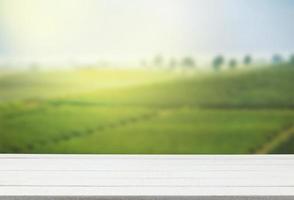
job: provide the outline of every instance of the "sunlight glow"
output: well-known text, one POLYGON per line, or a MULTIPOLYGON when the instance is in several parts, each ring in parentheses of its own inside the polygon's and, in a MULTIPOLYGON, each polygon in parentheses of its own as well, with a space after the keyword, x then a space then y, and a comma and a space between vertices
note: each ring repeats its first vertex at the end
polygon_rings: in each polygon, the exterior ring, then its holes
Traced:
POLYGON ((11 40, 16 52, 24 56, 31 57, 41 56, 48 58, 53 56, 66 57, 98 57, 116 59, 120 59, 151 55, 162 52, 167 53, 178 53, 180 49, 183 36, 182 27, 182 22, 185 21, 185 7, 181 6, 180 1, 131 1, 127 4, 123 1, 107 0, 101 1, 89 0, 28 0, 24 1, 10 0, 3 0, 4 12, 3 17, 6 27, 9 31, 11 40), (59 52, 57 56, 55 52, 59 52))
POLYGON ((283 1, 262 0, 258 1, 248 0, 119 0, 0 0, 0 41, 1 45, 0 56, 9 55, 11 59, 48 62, 54 60, 79 61, 93 61, 102 60, 121 61, 150 59, 159 54, 163 55, 169 58, 186 56, 209 57, 219 54, 227 54, 235 56, 242 56, 248 53, 272 55, 274 53, 290 53, 294 50, 293 41, 294 27, 289 20, 294 18, 294 3, 283 1))

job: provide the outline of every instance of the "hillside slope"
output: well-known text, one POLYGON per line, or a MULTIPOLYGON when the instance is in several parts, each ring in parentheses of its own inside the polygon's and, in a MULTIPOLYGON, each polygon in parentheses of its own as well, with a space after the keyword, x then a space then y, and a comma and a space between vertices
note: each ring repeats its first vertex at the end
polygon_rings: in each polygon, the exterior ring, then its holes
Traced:
MULTIPOLYGON (((188 75, 176 76, 166 74, 162 76, 157 73, 151 73, 146 76, 142 74, 137 75, 132 72, 124 72, 123 81, 118 71, 102 75, 98 73, 88 80, 82 74, 76 82, 74 77, 69 80, 74 84, 65 83, 67 89, 59 88, 58 92, 53 95, 46 96, 47 89, 54 93, 55 86, 51 84, 53 82, 48 75, 46 88, 35 84, 33 75, 30 80, 30 84, 42 90, 41 97, 32 89, 32 96, 27 95, 23 101, 22 97, 24 85, 19 87, 21 98, 17 98, 3 102, 0 107, 0 151, 13 153, 175 153, 254 153, 271 143, 282 133, 293 126, 294 120, 294 95, 292 87, 294 75, 294 66, 286 65, 269 67, 261 67, 256 69, 240 70, 210 73, 202 75, 195 71, 195 76, 188 75), (81 90, 81 80, 86 80, 83 87, 92 88, 85 91, 81 90), (96 87, 102 84, 108 87, 96 87), (68 93, 68 86, 73 93, 68 93), (120 87, 120 83, 125 86, 120 87)), ((288 146, 292 144, 293 137, 289 137, 284 144, 276 145, 286 153, 294 153, 288 146)), ((281 150, 269 149, 268 152, 280 152, 281 150)), ((13 95, 17 95, 17 85, 15 85, 13 95)), ((7 78, 6 84, 13 85, 7 78)), ((5 95, 10 98, 14 96, 5 95)))

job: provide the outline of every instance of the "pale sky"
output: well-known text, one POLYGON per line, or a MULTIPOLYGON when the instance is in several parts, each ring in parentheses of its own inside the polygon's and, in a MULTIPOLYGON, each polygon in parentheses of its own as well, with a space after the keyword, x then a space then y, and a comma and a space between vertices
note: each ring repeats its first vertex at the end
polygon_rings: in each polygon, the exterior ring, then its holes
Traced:
POLYGON ((194 55, 234 54, 239 55, 248 53, 257 54, 287 53, 294 52, 294 0, 0 0, 0 58, 4 59, 51 60, 91 59, 95 60, 103 58, 117 60, 123 60, 147 58, 157 54, 172 56, 194 55))

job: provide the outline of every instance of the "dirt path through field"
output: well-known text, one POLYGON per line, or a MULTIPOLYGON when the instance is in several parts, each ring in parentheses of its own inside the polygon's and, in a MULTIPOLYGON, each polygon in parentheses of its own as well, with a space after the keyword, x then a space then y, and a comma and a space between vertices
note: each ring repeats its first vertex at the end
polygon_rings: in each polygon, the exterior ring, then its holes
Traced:
POLYGON ((281 131, 268 142, 266 143, 259 149, 254 153, 258 154, 267 154, 271 152, 281 144, 288 140, 294 132, 294 126, 292 125, 291 127, 281 131))

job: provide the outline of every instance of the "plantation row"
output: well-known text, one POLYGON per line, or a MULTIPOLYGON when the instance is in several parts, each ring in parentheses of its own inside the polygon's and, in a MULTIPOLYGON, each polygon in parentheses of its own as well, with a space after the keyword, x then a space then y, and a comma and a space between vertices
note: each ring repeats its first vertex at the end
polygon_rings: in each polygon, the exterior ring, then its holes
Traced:
POLYGON ((31 112, 29 111, 25 114, 8 118, 1 116, 1 130, 0 151, 5 152, 32 152, 36 147, 60 141, 61 140, 66 140, 72 137, 80 137, 89 134, 94 131, 101 130, 109 127, 114 126, 118 123, 123 123, 128 120, 135 120, 139 117, 148 118, 151 112, 146 111, 146 109, 134 108, 130 110, 123 108, 110 109, 101 107, 87 107, 89 108, 79 107, 63 106, 57 107, 47 106, 46 109, 40 109, 39 111, 31 112))
MULTIPOLYGON (((188 77, 172 77, 162 76, 155 72, 153 76, 149 74, 145 76, 139 72, 105 72, 101 74, 70 74, 66 84, 60 83, 50 84, 50 76, 45 74, 47 82, 43 88, 33 76, 22 80, 28 84, 20 87, 20 98, 12 98, 17 92, 14 80, 10 83, 8 78, 3 79, 13 92, 7 94, 8 89, 0 92, 13 100, 0 102, 0 152, 19 153, 176 153, 256 153, 266 144, 274 140, 283 131, 294 125, 294 95, 292 87, 294 67, 289 65, 282 65, 246 71, 239 71, 188 77), (87 83, 91 85, 76 83, 72 80, 79 77, 78 82, 90 78, 87 83), (37 87, 43 91, 39 95, 32 89, 37 87), (79 85, 77 91, 73 92, 75 85, 79 85), (69 90, 69 83, 73 83, 73 88, 69 90), (46 90, 54 96, 47 96, 46 90), (26 91, 30 94, 23 95, 26 91), (55 88, 60 84, 63 86, 55 88), (88 89, 79 90, 84 87, 88 89)), ((277 149, 270 149, 275 153, 294 153, 291 147, 293 140, 292 135, 284 144, 280 144, 277 149)), ((59 79, 53 76, 53 82, 59 79)))
POLYGON ((294 112, 274 111, 230 111, 200 110, 191 109, 187 110, 180 110, 168 112, 165 114, 159 115, 148 120, 142 120, 127 124, 123 126, 96 132, 81 138, 74 138, 51 145, 42 146, 35 152, 90 153, 181 153, 255 153, 264 143, 269 141, 280 131, 286 127, 291 123, 294 116, 294 112))
POLYGON ((46 105, 46 109, 37 109, 33 112, 28 109, 26 114, 16 115, 12 118, 2 118, 1 129, 6 131, 1 133, 1 151, 18 153, 22 152, 33 153, 145 153, 254 153, 265 143, 286 127, 292 124, 294 117, 294 111, 280 110, 235 110, 199 109, 191 107, 165 108, 152 109, 145 107, 118 107, 91 106, 69 105, 46 105))

